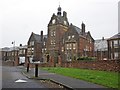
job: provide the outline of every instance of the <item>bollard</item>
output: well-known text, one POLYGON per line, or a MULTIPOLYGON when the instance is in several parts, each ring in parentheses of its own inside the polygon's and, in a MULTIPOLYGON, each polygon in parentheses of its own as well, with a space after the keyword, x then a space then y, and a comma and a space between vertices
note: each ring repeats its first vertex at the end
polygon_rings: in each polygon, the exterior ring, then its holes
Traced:
POLYGON ((29 62, 27 65, 27 72, 29 72, 29 62))
POLYGON ((35 77, 38 77, 38 64, 35 64, 35 77))

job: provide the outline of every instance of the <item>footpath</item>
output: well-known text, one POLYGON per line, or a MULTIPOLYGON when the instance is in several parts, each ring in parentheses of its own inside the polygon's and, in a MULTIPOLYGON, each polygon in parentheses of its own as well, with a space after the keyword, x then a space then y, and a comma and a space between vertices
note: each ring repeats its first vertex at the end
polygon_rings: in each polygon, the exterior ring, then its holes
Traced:
MULTIPOLYGON (((93 89, 96 88, 96 90, 99 88, 102 88, 102 90, 106 89, 104 90, 110 90, 105 87, 100 85, 95 84, 82 80, 80 80, 72 78, 66 76, 60 75, 54 73, 50 73, 46 71, 39 69, 38 71, 38 75, 37 79, 44 79, 49 79, 60 84, 70 88, 72 89, 79 88, 89 88, 93 89)), ((25 67, 20 68, 22 69, 22 72, 27 78, 32 79, 36 79, 34 76, 36 75, 34 75, 35 71, 34 68, 30 68, 29 72, 28 73, 26 69, 25 68, 25 67)))

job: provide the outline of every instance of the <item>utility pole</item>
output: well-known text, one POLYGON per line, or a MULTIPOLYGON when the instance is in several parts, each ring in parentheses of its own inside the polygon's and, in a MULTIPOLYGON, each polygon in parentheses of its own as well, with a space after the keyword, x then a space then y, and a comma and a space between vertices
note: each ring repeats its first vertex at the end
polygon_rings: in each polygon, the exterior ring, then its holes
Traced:
POLYGON ((14 56, 13 55, 14 58, 13 63, 13 67, 15 63, 15 41, 12 42, 13 46, 14 56))

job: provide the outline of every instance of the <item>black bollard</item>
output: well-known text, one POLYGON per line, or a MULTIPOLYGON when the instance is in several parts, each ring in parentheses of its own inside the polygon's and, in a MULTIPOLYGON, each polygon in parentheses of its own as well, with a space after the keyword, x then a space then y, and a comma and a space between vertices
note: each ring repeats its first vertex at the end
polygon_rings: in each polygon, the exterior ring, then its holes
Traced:
POLYGON ((29 62, 27 65, 27 72, 29 72, 29 62))
POLYGON ((38 77, 38 64, 35 64, 35 77, 38 77))

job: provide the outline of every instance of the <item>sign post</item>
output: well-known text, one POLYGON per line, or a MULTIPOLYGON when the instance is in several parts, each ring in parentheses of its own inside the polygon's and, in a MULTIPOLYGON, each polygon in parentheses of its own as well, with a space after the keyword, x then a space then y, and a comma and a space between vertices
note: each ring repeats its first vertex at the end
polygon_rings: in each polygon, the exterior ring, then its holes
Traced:
POLYGON ((38 64, 35 64, 35 77, 38 77, 38 64))

